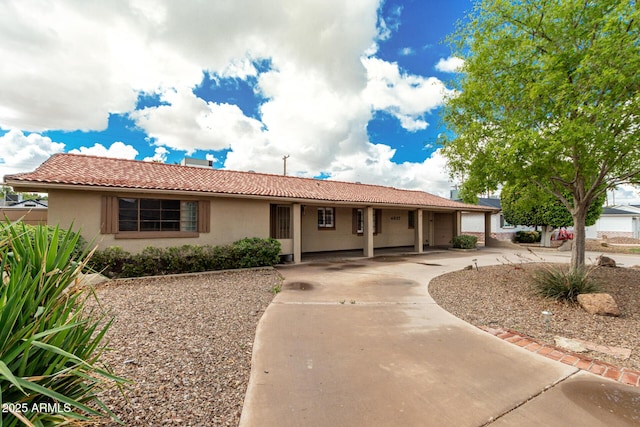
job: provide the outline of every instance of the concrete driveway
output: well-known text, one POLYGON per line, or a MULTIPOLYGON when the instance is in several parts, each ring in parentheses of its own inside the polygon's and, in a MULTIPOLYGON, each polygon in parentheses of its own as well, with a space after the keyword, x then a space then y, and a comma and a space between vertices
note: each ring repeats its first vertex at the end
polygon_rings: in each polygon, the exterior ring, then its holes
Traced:
MULTIPOLYGON (((244 426, 448 426, 516 425, 521 426, 611 426, 638 425, 640 421, 640 392, 637 388, 621 385, 540 356, 503 341, 464 322, 440 308, 428 294, 427 286, 432 277, 470 265, 475 258, 480 266, 494 264, 505 257, 514 261, 518 259, 512 250, 485 249, 474 253, 444 252, 414 256, 315 262, 278 268, 285 279, 283 288, 265 312, 258 327, 253 352, 253 365, 240 424, 244 426)), ((544 252, 545 259, 569 261, 569 254, 544 252)))

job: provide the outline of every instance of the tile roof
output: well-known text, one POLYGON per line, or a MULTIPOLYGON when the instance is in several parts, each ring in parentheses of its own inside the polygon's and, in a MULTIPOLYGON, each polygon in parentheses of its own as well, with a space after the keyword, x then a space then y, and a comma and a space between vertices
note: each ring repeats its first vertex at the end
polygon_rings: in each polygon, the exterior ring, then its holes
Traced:
POLYGON ((319 201, 348 202, 363 204, 426 206, 470 210, 488 211, 486 207, 464 204, 420 191, 404 190, 382 186, 249 172, 243 172, 158 163, 71 154, 54 155, 32 172, 4 176, 5 182, 11 185, 46 189, 58 185, 91 187, 106 189, 127 189, 180 191, 215 194, 298 199, 319 201))

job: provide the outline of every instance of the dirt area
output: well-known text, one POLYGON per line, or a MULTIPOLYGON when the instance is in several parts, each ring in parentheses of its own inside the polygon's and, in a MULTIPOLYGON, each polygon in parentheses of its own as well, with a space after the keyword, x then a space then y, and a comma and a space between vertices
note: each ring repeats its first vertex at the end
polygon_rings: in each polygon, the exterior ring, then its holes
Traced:
POLYGON ((556 336, 584 340, 598 344, 631 349, 631 358, 624 360, 617 359, 602 353, 592 352, 585 355, 616 365, 640 370, 640 283, 640 268, 624 268, 594 267, 589 274, 601 285, 601 292, 611 293, 623 314, 619 318, 590 315, 576 304, 559 303, 536 295, 531 283, 535 269, 542 267, 538 264, 510 263, 496 266, 482 267, 477 270, 458 271, 438 277, 430 283, 429 292, 439 305, 456 316, 476 326, 502 327, 514 330, 552 345, 556 336), (549 311, 553 314, 547 328, 542 311, 549 311))
POLYGON ((238 271, 117 281, 98 286, 97 293, 100 303, 116 319, 107 335, 111 351, 106 352, 101 360, 109 364, 116 374, 133 381, 126 392, 126 400, 115 389, 102 396, 106 405, 129 426, 237 426, 250 374, 253 342, 258 321, 274 296, 271 290, 283 282, 278 273, 270 269, 238 271))
POLYGON ((599 240, 587 239, 586 244, 586 250, 588 251, 614 253, 640 253, 640 239, 617 237, 613 238, 599 240))

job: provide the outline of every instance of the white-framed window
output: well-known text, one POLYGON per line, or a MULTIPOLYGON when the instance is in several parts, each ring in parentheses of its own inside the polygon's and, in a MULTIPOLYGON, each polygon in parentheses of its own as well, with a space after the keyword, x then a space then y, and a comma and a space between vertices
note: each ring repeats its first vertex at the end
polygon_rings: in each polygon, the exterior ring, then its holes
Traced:
POLYGON ((364 210, 362 209, 356 209, 355 213, 356 233, 359 234, 363 234, 364 232, 364 210))
MULTIPOLYGON (((353 234, 357 234, 361 235, 364 234, 364 214, 365 210, 361 208, 353 209, 353 228, 352 230, 353 234)), ((373 234, 380 234, 382 226, 381 222, 382 216, 382 211, 379 209, 373 209, 373 234)))
POLYGON ((335 229, 335 212, 333 207, 323 207, 318 209, 318 229, 335 229))

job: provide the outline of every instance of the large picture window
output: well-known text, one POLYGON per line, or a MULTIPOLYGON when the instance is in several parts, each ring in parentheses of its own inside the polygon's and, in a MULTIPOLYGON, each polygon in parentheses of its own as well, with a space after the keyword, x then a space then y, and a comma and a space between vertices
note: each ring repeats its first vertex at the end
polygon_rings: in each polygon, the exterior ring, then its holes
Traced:
POLYGON ((161 237, 195 235, 199 232, 209 232, 209 205, 207 201, 118 197, 106 196, 103 199, 102 222, 102 233, 120 235, 128 237, 161 237))

